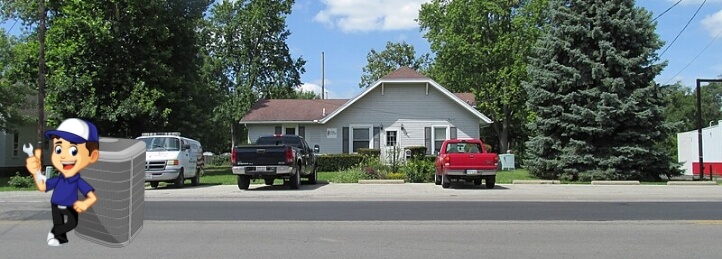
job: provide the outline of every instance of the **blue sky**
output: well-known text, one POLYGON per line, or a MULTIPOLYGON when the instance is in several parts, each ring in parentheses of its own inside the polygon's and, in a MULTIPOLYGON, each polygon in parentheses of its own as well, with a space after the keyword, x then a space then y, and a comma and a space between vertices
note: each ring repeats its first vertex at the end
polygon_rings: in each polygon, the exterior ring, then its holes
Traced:
MULTIPOLYGON (((367 63, 366 57, 372 48, 378 51, 384 50, 387 41, 398 42, 404 41, 414 46, 418 55, 430 52, 429 44, 423 37, 416 22, 419 6, 428 0, 296 0, 292 13, 287 19, 288 28, 292 33, 287 42, 294 58, 301 57, 307 61, 302 79, 304 89, 319 92, 322 79, 322 52, 325 52, 325 88, 328 93, 327 98, 350 98, 361 92, 358 86, 362 73, 362 69, 367 63)), ((722 74, 722 0, 707 0, 699 12, 680 36, 661 58, 668 61, 668 65, 656 79, 661 84, 679 81, 688 86, 694 86, 696 78, 716 78, 722 74)), ((704 0, 683 0, 657 20, 657 32, 666 43, 660 53, 671 43, 700 6, 704 0)), ((637 0, 637 5, 651 11, 655 17, 680 0, 637 0)), ((2 25, 7 31, 15 21, 9 21, 2 25)), ((19 24, 12 30, 18 31, 19 24)))

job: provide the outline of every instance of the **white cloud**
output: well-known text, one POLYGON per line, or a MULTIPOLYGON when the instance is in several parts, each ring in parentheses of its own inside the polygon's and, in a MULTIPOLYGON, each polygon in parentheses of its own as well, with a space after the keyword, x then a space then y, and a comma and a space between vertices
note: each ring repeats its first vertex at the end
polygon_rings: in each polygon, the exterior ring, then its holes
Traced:
POLYGON ((713 37, 717 36, 718 34, 722 32, 722 10, 719 11, 713 14, 706 16, 701 22, 704 27, 708 30, 709 30, 710 35, 713 37))
MULTIPOLYGON (((332 88, 329 88, 329 80, 326 80, 326 84, 324 86, 326 93, 326 99, 349 99, 357 94, 355 93, 346 93, 344 92, 340 93, 336 91, 332 88)), ((315 82, 309 83, 305 83, 296 90, 311 91, 320 96, 321 91, 320 80, 315 80, 315 82)))
POLYGON ((430 0, 322 0, 326 8, 317 13, 313 20, 331 27, 337 27, 346 32, 363 32, 379 30, 383 31, 411 29, 419 27, 416 21, 421 4, 430 0))

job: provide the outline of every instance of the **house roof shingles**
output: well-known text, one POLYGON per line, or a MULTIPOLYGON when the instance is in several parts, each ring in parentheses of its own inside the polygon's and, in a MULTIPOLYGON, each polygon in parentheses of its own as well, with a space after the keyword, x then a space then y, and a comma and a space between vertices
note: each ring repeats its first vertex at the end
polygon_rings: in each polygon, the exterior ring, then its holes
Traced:
POLYGON ((429 78, 425 76, 410 68, 406 66, 401 66, 401 67, 394 71, 381 78, 380 80, 384 80, 405 79, 427 79, 429 78))
POLYGON ((323 111, 325 107, 325 115, 328 115, 348 101, 348 99, 265 99, 257 102, 252 106, 250 110, 243 118, 240 122, 277 121, 308 121, 319 120, 324 117, 323 111))

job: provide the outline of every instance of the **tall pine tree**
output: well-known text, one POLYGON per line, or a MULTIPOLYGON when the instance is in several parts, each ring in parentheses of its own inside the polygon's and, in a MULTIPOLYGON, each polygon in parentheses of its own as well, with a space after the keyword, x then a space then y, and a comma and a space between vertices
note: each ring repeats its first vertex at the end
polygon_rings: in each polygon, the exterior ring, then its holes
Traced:
POLYGON ((526 161, 531 173, 539 177, 573 180, 618 179, 635 179, 640 180, 659 179, 660 175, 676 174, 675 166, 658 144, 674 131, 664 120, 662 103, 653 80, 661 71, 666 64, 660 62, 656 51, 664 45, 655 32, 656 25, 651 20, 651 14, 644 9, 636 7, 633 0, 552 0, 548 12, 549 23, 545 29, 545 33, 537 43, 528 68, 530 80, 524 84, 529 97, 527 104, 536 117, 530 125, 533 135, 527 143, 530 158, 526 161))

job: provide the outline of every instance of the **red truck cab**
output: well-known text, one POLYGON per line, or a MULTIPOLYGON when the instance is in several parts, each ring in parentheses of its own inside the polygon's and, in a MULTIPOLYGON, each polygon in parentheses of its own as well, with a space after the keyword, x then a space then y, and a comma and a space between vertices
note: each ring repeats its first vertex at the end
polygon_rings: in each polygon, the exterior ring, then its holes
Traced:
POLYGON ((483 179, 487 188, 492 189, 495 185, 495 179, 498 168, 499 158, 497 154, 488 152, 485 148, 483 142, 479 139, 450 139, 443 142, 435 162, 435 184, 440 185, 444 188, 449 188, 452 181, 459 182, 473 181, 474 185, 481 185, 483 179))

